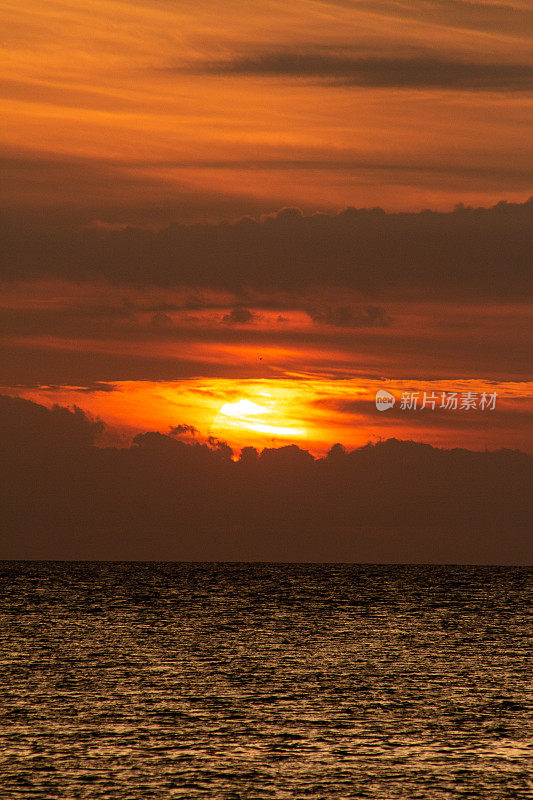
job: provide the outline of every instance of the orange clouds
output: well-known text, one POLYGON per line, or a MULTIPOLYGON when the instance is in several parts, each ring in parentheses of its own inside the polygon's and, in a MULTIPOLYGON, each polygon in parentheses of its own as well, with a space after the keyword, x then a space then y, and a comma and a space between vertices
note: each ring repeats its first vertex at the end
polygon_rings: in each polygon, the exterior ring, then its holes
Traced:
POLYGON ((289 291, 250 291, 245 301, 242 293, 210 289, 47 281, 4 284, 0 316, 0 382, 4 391, 49 404, 79 405, 102 419, 127 440, 141 430, 167 431, 178 425, 194 426, 203 440, 211 436, 228 441, 232 447, 280 445, 296 441, 315 453, 323 453, 337 440, 352 448, 381 437, 411 438, 446 446, 527 448, 532 396, 528 355, 530 351, 529 313, 526 304, 413 298, 408 300, 384 296, 379 305, 348 289, 308 288, 300 296, 289 291), (403 392, 434 392, 499 392, 498 409, 493 413, 420 409, 402 411, 398 405, 403 392), (374 404, 375 391, 385 387, 396 394, 396 408, 380 414, 374 404))
POLYGON ((524 198, 531 179, 530 106, 526 90, 530 88, 533 68, 527 42, 531 13, 525 5, 421 3, 404 8, 396 4, 315 2, 299 0, 281 11, 278 3, 225 2, 223 14, 219 3, 57 1, 52 3, 0 4, 6 49, 0 79, 5 111, 1 140, 11 160, 6 203, 17 208, 71 207, 88 217, 150 222, 176 218, 213 219, 297 203, 309 210, 380 204, 393 208, 449 206, 459 199, 473 203, 524 198))
POLYGON ((528 38, 532 10, 524 3, 412 2, 298 0, 282 7, 278 2, 134 0, 54 0, 45 4, 30 0, 22 5, 0 1, 6 55, 0 69, 0 91, 4 100, 2 209, 8 222, 0 313, 0 382, 11 390, 48 401, 82 402, 122 431, 185 424, 238 445, 299 440, 319 452, 338 439, 352 446, 382 435, 412 436, 446 444, 521 444, 532 338, 523 301, 528 292, 533 204, 524 202, 531 185, 531 94, 533 67, 528 38), (434 385, 477 390, 497 386, 507 398, 498 417, 376 414, 372 393, 387 380, 399 391, 434 385), (517 202, 444 213, 387 214, 379 209, 449 209, 457 203, 491 205, 502 198, 517 202), (234 224, 175 225, 245 217, 234 224), (348 206, 368 208, 329 215, 316 213, 348 206))
MULTIPOLYGON (((125 444, 139 431, 156 430, 166 433, 179 425, 196 428, 195 441, 205 441, 210 437, 226 441, 236 450, 251 445, 259 448, 296 443, 316 454, 325 453, 336 440, 351 448, 379 439, 392 437, 425 441, 441 446, 477 449, 508 447, 530 450, 533 444, 524 434, 527 421, 533 409, 533 385, 528 383, 445 380, 428 382, 413 380, 328 379, 322 376, 299 375, 294 377, 267 379, 190 379, 173 382, 123 381, 86 387, 11 388, 10 392, 46 405, 54 403, 79 406, 105 421, 111 429, 101 441, 116 443, 116 431, 123 434, 125 444), (483 392, 497 394, 496 409, 461 409, 462 393, 476 393, 476 406, 483 392), (374 400, 378 388, 385 388, 396 396, 397 403, 390 411, 378 412, 374 400), (443 394, 458 393, 458 410, 443 410, 441 400, 443 394), (404 393, 417 393, 418 409, 401 408, 401 399, 404 393), (422 409, 424 394, 437 397, 434 410, 429 403, 422 409)), ((191 433, 185 430, 185 440, 191 440, 191 433)))

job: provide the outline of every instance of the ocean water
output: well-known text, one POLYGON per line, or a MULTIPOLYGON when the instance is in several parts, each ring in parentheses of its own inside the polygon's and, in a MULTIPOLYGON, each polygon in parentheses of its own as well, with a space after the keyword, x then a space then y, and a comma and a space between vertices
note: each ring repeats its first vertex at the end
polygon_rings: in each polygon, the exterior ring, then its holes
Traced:
POLYGON ((532 571, 522 568, 411 566, 20 562, 1 562, 1 659, 0 797, 5 798, 129 798, 194 798, 238 800, 359 798, 425 800, 452 798, 531 798, 528 770, 531 754, 530 619, 532 571))

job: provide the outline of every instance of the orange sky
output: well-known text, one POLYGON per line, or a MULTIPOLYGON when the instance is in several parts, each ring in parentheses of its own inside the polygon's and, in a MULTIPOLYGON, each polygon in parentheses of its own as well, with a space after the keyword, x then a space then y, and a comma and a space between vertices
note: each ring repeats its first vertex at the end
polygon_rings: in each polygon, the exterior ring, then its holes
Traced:
POLYGON ((8 205, 25 209, 58 208, 87 217, 151 223, 174 218, 215 219, 296 204, 308 210, 380 205, 390 208, 450 208, 455 202, 478 203, 525 199, 530 188, 533 162, 530 144, 532 57, 530 46, 531 10, 529 3, 412 2, 297 0, 291 3, 146 0, 55 0, 46 2, 0 2, 4 50, 0 75, 0 90, 4 98, 1 142, 10 160, 5 182, 8 205))
POLYGON ((410 437, 448 446, 530 448, 526 433, 531 400, 531 326, 526 291, 527 225, 533 163, 531 144, 533 60, 530 44, 533 16, 529 2, 418 0, 406 3, 389 0, 245 0, 82 0, 0 2, 3 55, 1 65, 3 180, 2 206, 10 236, 0 280, 0 390, 49 403, 78 404, 108 422, 107 441, 120 441, 140 430, 186 424, 235 446, 295 442, 321 453, 338 440, 352 447, 381 436, 410 437), (498 391, 501 401, 495 414, 378 412, 372 404, 376 389, 386 385, 393 391, 498 391), (341 216, 346 206, 418 213, 341 216), (449 211, 459 204, 496 207, 425 216, 423 209, 449 211), (315 244, 322 225, 328 244, 322 253, 315 244))
POLYGON ((106 422, 108 428, 99 443, 120 446, 129 443, 136 433, 152 429, 167 433, 179 425, 193 426, 196 430, 192 435, 186 431, 179 436, 186 441, 205 441, 209 436, 227 442, 238 452, 243 446, 270 447, 294 443, 316 454, 325 454, 336 441, 352 449, 378 439, 392 437, 432 442, 436 446, 478 449, 496 449, 503 446, 530 451, 532 443, 524 434, 525 420, 533 410, 533 383, 491 383, 461 380, 432 382, 410 381, 374 381, 362 379, 335 380, 300 375, 267 380, 191 379, 173 382, 117 382, 88 392, 79 387, 58 387, 34 389, 11 389, 10 392, 49 406, 56 402, 68 406, 78 405, 106 422), (396 396, 396 407, 389 411, 377 412, 375 405, 376 390, 385 388, 396 396), (458 410, 442 409, 443 393, 447 397, 454 392, 458 398, 458 410), (404 393, 418 395, 418 408, 400 408, 404 393), (496 391, 495 408, 480 408, 482 392, 490 395, 496 391), (461 408, 464 393, 476 393, 475 408, 461 408), (423 409, 424 392, 428 401, 423 409), (433 409, 429 397, 436 403, 433 409))
POLYGON ((203 307, 188 310, 183 290, 47 282, 3 285, 1 311, 8 324, 0 338, 0 347, 7 354, 0 368, 0 391, 50 404, 78 405, 106 422, 108 429, 101 444, 126 444, 140 430, 168 431, 178 425, 195 426, 199 441, 211 436, 227 441, 235 450, 250 444, 258 448, 295 442, 315 453, 324 453, 337 440, 349 448, 392 436, 452 447, 533 449, 529 424, 533 407, 533 388, 529 368, 529 312, 524 304, 451 303, 434 300, 386 301, 388 318, 382 325, 364 326, 365 305, 361 308, 362 324, 323 324, 301 308, 272 311, 265 300, 245 310, 244 322, 231 321, 232 295, 228 292, 205 292, 203 307), (441 410, 442 392, 497 393, 498 398, 495 410, 441 410), (424 394, 438 393, 437 408, 400 409, 403 392, 418 392, 420 405, 424 394), (397 399, 395 410, 377 412, 373 398, 380 387, 391 391, 397 399), (179 310, 153 313, 162 298, 179 310))

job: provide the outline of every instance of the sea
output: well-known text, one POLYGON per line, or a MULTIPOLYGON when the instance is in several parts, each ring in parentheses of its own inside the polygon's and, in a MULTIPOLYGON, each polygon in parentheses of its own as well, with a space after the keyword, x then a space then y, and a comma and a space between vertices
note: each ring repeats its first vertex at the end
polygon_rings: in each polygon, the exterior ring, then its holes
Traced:
POLYGON ((0 797, 139 800, 180 798, 214 800, 321 799, 422 800, 532 798, 531 604, 532 569, 515 567, 318 564, 104 562, 0 562, 1 603, 0 608, 0 797))

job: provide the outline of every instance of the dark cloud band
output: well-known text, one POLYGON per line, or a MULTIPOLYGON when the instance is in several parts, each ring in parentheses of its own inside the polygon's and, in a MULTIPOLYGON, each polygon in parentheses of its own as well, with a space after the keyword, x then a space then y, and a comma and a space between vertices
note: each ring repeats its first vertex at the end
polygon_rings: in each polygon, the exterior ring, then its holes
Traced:
POLYGON ((396 295, 404 291, 423 290, 427 295, 469 297, 524 300, 531 292, 531 254, 533 250, 533 199, 521 204, 500 203, 491 208, 458 208, 452 212, 387 213, 381 209, 348 209, 336 215, 317 214, 305 217, 297 208, 285 209, 259 221, 251 218, 211 225, 174 224, 158 231, 130 227, 123 230, 78 229, 63 223, 46 229, 20 224, 6 225, 1 279, 8 281, 39 277, 58 277, 71 280, 104 278, 116 284, 205 287, 241 292, 244 288, 301 292, 307 287, 321 286, 346 287, 372 297, 383 290, 396 295))
POLYGON ((199 70, 208 74, 244 76, 285 77, 299 79, 312 79, 336 84, 378 88, 441 89, 487 91, 526 91, 533 88, 533 64, 500 63, 496 62, 468 62, 431 56, 409 57, 356 57, 320 52, 301 52, 281 51, 234 58, 228 61, 207 62, 199 70))

